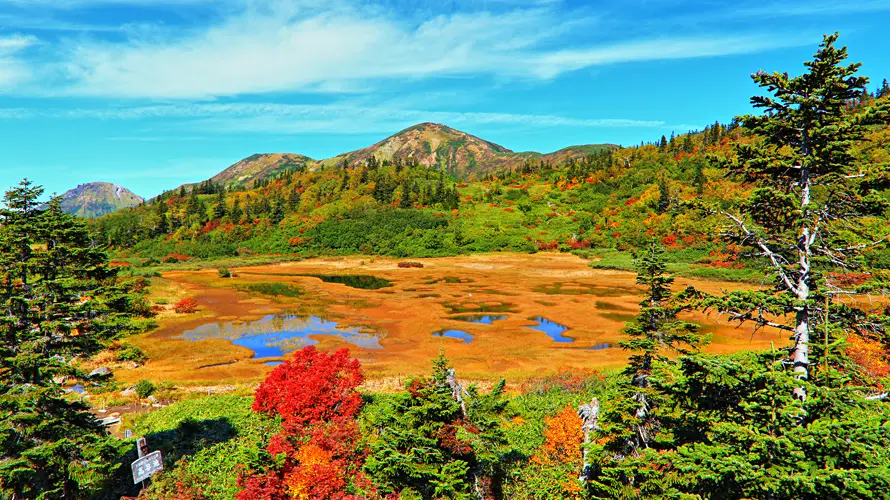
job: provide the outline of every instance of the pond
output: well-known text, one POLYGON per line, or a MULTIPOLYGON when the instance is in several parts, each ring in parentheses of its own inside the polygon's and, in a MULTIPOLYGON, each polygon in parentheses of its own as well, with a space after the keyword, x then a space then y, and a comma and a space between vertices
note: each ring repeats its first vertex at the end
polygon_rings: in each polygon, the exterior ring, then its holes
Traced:
POLYGON ((205 324, 185 332, 179 337, 189 341, 196 341, 208 339, 226 339, 237 345, 249 348, 254 352, 254 358, 279 357, 308 345, 313 345, 319 342, 311 337, 322 336, 333 336, 343 341, 365 349, 381 349, 378 336, 368 333, 359 327, 340 328, 337 323, 317 316, 300 316, 289 314, 279 315, 268 315, 258 320, 249 322, 217 322, 205 324))
POLYGON ((461 340, 465 343, 470 343, 473 339, 473 335, 467 332, 460 330, 450 329, 445 330, 441 330, 433 333, 433 336, 437 336, 457 339, 461 340))
POLYGON ((454 316, 448 319, 467 322, 478 324, 482 324, 491 325, 495 321, 503 320, 508 317, 505 315, 498 315, 476 314, 466 315, 454 316))
POLYGON ((570 328, 551 321, 542 317, 536 317, 530 319, 538 322, 538 325, 530 326, 525 327, 540 331, 544 333, 556 342, 565 343, 569 343, 574 342, 574 339, 561 335, 570 328))
POLYGON ((319 278, 322 282, 343 284, 350 287, 359 289, 376 290, 383 288, 392 287, 392 282, 386 279, 370 275, 336 275, 314 274, 301 274, 300 276, 319 278))

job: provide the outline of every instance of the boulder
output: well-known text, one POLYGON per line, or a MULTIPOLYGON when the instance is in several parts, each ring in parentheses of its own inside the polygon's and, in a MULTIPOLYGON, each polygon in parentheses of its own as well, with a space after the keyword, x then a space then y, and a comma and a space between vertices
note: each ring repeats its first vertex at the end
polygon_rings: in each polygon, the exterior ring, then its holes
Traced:
POLYGON ((99 367, 93 370, 87 377, 91 379, 96 378, 101 378, 111 376, 112 372, 110 368, 102 366, 104 367, 99 367))

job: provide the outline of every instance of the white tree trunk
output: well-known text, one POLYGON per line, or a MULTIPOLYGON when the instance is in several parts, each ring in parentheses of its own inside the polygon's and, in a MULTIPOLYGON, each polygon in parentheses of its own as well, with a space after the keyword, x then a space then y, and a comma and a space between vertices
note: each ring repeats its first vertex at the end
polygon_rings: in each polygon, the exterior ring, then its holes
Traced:
MULTIPOLYGON (((804 224, 798 244, 798 268, 799 274, 796 289, 798 299, 802 304, 796 308, 794 346, 791 352, 793 367, 793 375, 796 379, 803 380, 808 379, 809 359, 810 312, 806 303, 810 295, 809 283, 810 279, 810 249, 813 239, 809 225, 808 216, 808 206, 810 202, 810 173, 807 165, 802 165, 800 186, 801 190, 801 208, 804 224)), ((806 393, 804 387, 796 387, 793 391, 794 397, 802 401, 806 401, 806 393)), ((807 139, 808 134, 805 130, 802 151, 805 156, 809 154, 807 139)))

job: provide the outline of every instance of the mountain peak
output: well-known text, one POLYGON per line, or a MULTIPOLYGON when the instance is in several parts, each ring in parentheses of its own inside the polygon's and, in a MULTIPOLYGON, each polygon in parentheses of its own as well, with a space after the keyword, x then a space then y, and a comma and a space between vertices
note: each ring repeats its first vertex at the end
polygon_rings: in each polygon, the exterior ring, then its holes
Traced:
POLYGON ((62 194, 61 207, 67 212, 75 215, 92 218, 97 217, 128 207, 139 205, 144 201, 142 197, 117 184, 105 182, 89 182, 78 186, 62 194))
POLYGON ((345 163, 350 166, 361 164, 374 155, 378 160, 401 161, 413 160, 428 167, 440 168, 460 177, 465 177, 516 163, 517 155, 507 148, 442 124, 431 122, 423 122, 402 130, 369 147, 336 156, 323 161, 320 166, 333 166, 345 163))

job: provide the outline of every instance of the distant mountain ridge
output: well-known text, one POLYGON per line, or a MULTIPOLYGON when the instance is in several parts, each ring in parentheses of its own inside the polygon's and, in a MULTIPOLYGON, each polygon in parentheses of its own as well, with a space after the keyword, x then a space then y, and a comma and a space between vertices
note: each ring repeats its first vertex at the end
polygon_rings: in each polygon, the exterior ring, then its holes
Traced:
POLYGON ((62 196, 61 206, 66 212, 79 216, 90 218, 98 217, 121 209, 138 205, 145 200, 131 191, 119 185, 105 182, 92 182, 90 183, 82 184, 66 192, 62 196))
POLYGON ((611 144, 594 144, 570 146, 551 153, 527 152, 515 152, 505 147, 439 123, 425 122, 404 129, 370 146, 322 160, 316 160, 305 155, 290 153, 274 153, 254 154, 237 162, 210 178, 200 182, 185 184, 172 189, 191 188, 207 181, 229 188, 253 187, 257 182, 271 178, 290 169, 301 170, 317 170, 325 168, 336 168, 342 165, 352 168, 367 161, 372 156, 381 161, 413 161, 430 168, 442 169, 460 179, 465 179, 504 168, 517 167, 527 161, 543 161, 553 164, 565 162, 573 158, 581 158, 600 150, 618 146, 611 144))

